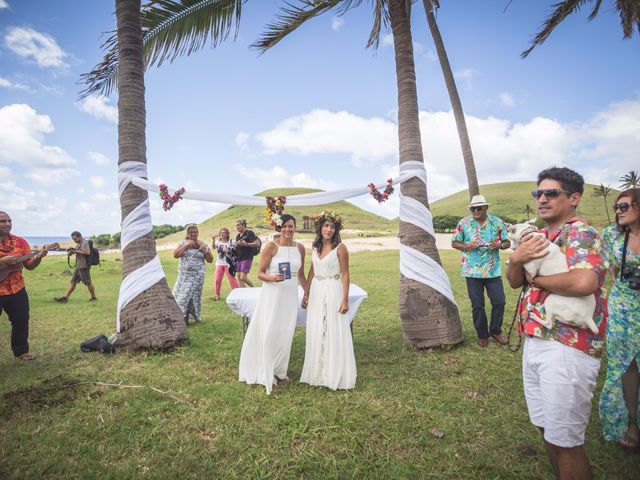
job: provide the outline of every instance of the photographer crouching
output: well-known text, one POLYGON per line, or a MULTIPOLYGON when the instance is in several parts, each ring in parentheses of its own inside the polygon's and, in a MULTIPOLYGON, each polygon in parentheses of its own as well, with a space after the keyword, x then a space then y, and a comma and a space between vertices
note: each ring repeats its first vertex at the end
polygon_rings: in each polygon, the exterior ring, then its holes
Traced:
POLYGON ((91 250, 88 242, 82 236, 80 232, 76 231, 71 233, 71 238, 76 244, 75 248, 66 249, 70 259, 72 255, 76 255, 76 260, 73 275, 65 295, 61 297, 55 297, 54 301, 58 303, 66 303, 78 283, 83 283, 87 288, 91 296, 89 301, 93 301, 97 300, 96 295, 95 288, 91 280, 90 271, 91 264, 89 260, 91 250))
POLYGON ((640 452, 640 430, 638 422, 638 409, 640 382, 638 363, 640 359, 640 188, 631 188, 620 193, 614 204, 616 223, 605 228, 602 233, 604 254, 609 260, 614 281, 608 301, 609 309, 609 321, 606 334, 607 364, 607 376, 600 399, 600 417, 604 437, 608 440, 618 442, 626 449, 632 452, 640 452))

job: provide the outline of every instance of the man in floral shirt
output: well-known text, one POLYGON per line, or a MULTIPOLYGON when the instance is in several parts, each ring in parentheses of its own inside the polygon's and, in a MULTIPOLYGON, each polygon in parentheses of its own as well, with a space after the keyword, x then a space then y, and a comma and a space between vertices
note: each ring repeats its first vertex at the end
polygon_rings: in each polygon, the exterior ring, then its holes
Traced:
POLYGON ((548 225, 540 230, 546 237, 526 237, 510 258, 506 276, 512 288, 519 288, 528 283, 529 288, 519 306, 520 330, 526 335, 522 363, 524 391, 531 422, 542 431, 548 456, 558 479, 592 479, 592 472, 584 447, 584 438, 591 411, 591 403, 599 369, 607 316, 607 306, 602 291, 608 265, 600 252, 600 241, 597 232, 583 220, 574 217, 584 189, 584 181, 581 175, 567 168, 552 167, 543 171, 538 176, 537 189, 532 192, 537 204, 539 217, 548 225), (550 293, 571 296, 595 295, 597 303, 592 317, 599 329, 598 333, 566 324, 556 319, 549 330, 539 322, 545 319, 545 301, 550 293), (554 275, 531 278, 522 267, 526 262, 544 256, 549 241, 558 245, 566 256, 569 272, 554 275))
POLYGON ((452 238, 452 247, 462 251, 461 272, 466 281, 468 293, 472 306, 473 323, 478 335, 478 344, 485 348, 488 344, 489 335, 500 344, 506 344, 507 340, 502 336, 501 331, 505 306, 505 296, 501 276, 499 249, 509 248, 507 227, 501 219, 488 213, 489 204, 482 195, 477 195, 472 198, 469 208, 471 215, 460 220, 452 238), (484 292, 485 288, 491 303, 491 324, 487 326, 484 292))
POLYGON ((31 248, 25 239, 11 234, 12 221, 7 213, 0 211, 0 273, 4 274, 9 272, 0 282, 0 312, 5 311, 11 324, 11 345, 15 358, 22 360, 33 360, 34 356, 29 353, 28 335, 29 331, 29 301, 22 273, 22 267, 32 270, 40 264, 42 258, 47 255, 47 251, 43 250, 30 258, 20 261, 22 257, 31 253, 31 248))

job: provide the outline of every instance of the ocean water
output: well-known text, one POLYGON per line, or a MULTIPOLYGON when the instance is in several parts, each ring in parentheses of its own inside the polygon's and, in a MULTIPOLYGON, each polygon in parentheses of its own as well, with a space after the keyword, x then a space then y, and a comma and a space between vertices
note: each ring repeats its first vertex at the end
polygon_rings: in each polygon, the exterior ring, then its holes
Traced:
POLYGON ((41 247, 41 246, 53 243, 68 244, 73 243, 70 236, 24 236, 24 237, 32 248, 41 247))

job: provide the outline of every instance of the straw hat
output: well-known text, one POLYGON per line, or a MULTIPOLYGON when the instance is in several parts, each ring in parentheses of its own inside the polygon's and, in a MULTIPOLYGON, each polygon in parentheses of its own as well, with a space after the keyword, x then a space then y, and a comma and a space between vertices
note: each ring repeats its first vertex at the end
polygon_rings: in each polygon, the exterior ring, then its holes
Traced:
POLYGON ((483 195, 474 195, 468 207, 489 206, 490 204, 488 203, 483 195))

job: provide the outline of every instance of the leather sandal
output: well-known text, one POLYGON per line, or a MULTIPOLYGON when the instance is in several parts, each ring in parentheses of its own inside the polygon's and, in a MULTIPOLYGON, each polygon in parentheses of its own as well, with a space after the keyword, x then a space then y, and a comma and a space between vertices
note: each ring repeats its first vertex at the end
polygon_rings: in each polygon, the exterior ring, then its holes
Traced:
POLYGON ((24 361, 30 361, 35 360, 35 356, 29 353, 25 353, 21 355, 16 357, 18 359, 24 361))

